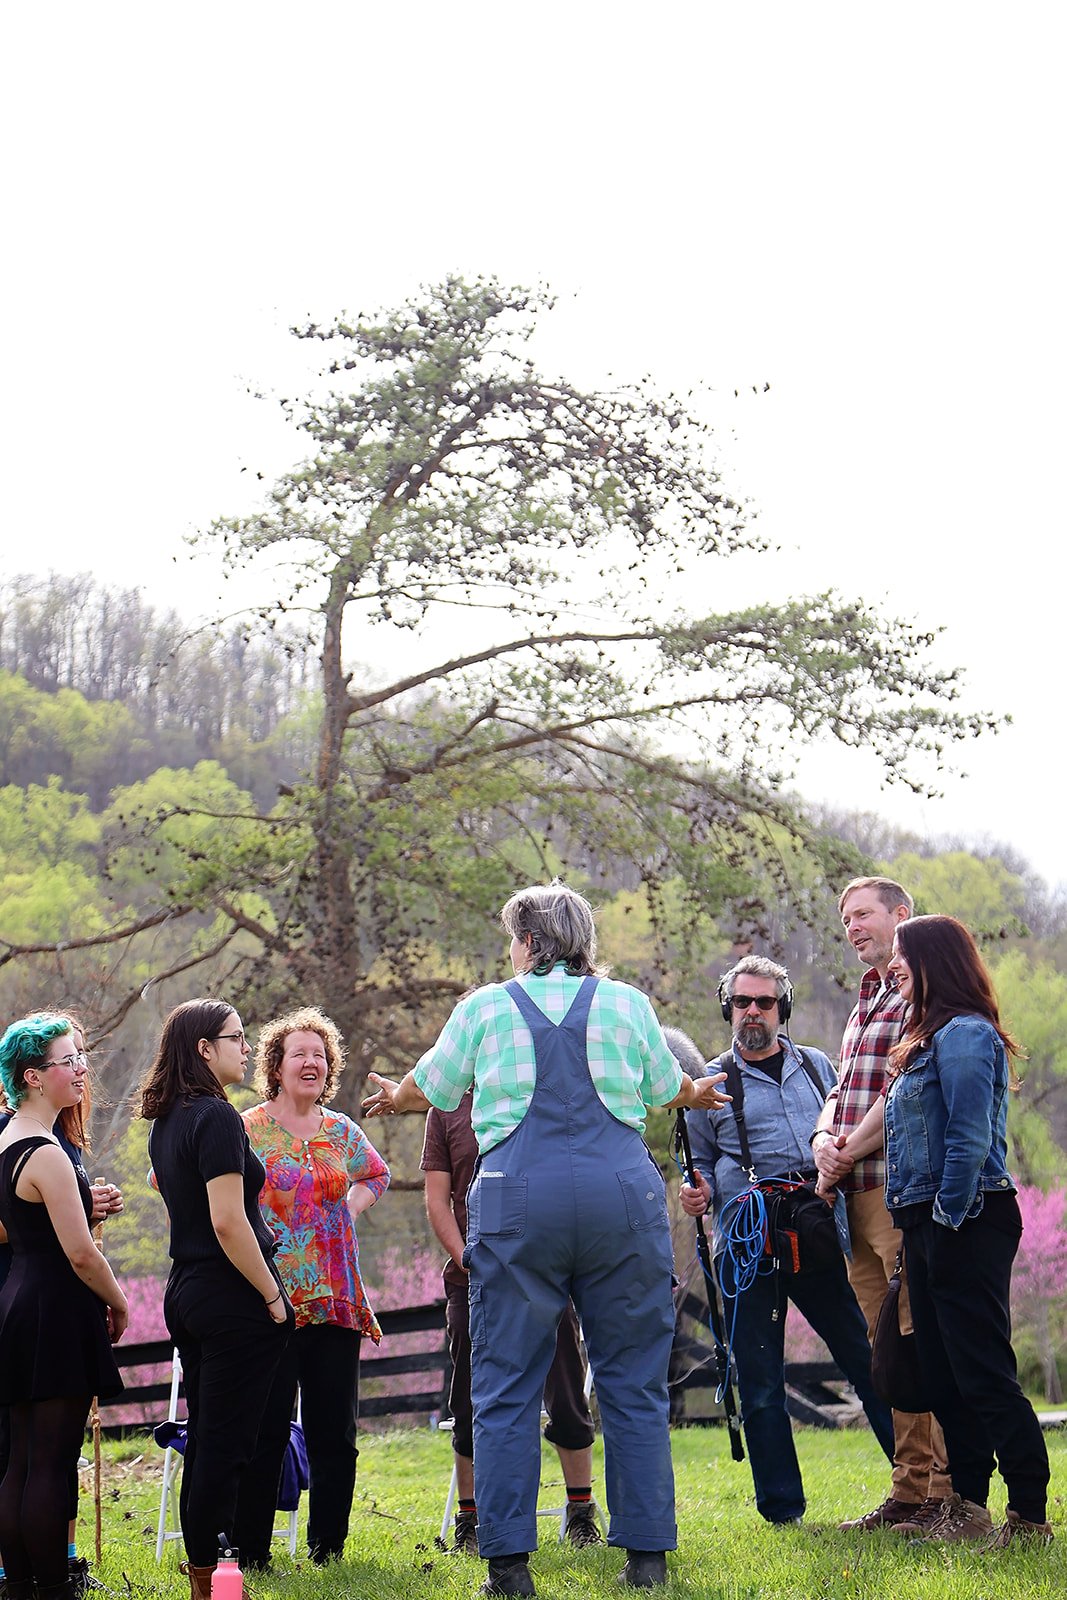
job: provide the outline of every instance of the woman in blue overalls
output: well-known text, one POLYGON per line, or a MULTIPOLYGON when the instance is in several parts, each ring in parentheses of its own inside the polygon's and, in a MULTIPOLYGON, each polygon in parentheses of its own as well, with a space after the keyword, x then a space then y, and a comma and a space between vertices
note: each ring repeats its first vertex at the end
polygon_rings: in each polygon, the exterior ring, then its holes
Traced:
POLYGON ((646 1106, 719 1106, 718 1077, 694 1083, 677 1065, 646 995, 597 974, 593 912, 583 897, 556 883, 520 891, 502 909, 516 979, 477 990, 459 1002, 437 1042, 398 1086, 371 1073, 379 1091, 363 1104, 368 1116, 435 1106, 451 1111, 471 1084, 480 1162, 467 1199, 476 1485, 480 1553, 490 1561, 486 1594, 534 1594, 526 1557, 536 1545, 536 1506, 540 1468, 539 1412, 559 1318, 569 1296, 578 1308, 592 1367, 604 1433, 606 1495, 611 1515, 608 1543, 627 1549, 623 1582, 645 1588, 666 1579, 665 1551, 677 1546, 668 1422, 667 1370, 674 1330, 671 1247, 663 1179, 642 1140, 646 1106))

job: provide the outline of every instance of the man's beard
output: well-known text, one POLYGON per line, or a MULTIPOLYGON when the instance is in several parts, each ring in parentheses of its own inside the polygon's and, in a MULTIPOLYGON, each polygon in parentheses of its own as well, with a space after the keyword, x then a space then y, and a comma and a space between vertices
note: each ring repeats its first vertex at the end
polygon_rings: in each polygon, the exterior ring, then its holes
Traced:
POLYGON ((759 1052, 772 1048, 776 1037, 770 1025, 761 1019, 747 1019, 738 1027, 737 1038, 740 1049, 759 1052))

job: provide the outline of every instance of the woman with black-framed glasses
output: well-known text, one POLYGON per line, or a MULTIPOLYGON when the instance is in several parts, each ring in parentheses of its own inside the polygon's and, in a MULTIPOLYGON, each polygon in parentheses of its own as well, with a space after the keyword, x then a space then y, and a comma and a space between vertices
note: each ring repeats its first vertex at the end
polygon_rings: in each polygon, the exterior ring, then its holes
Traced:
POLYGON ((241 1518, 242 1477, 256 1450, 267 1397, 292 1327, 292 1309, 273 1265, 274 1237, 260 1215, 258 1200, 266 1172, 250 1146, 244 1124, 224 1091, 243 1080, 249 1049, 238 1015, 227 1003, 213 999, 195 999, 178 1006, 165 1021, 156 1057, 142 1084, 142 1115, 153 1123, 148 1142, 154 1178, 169 1211, 172 1267, 164 1297, 164 1317, 182 1361, 189 1420, 179 1509, 193 1600, 209 1600, 220 1530, 228 1535, 241 1518))

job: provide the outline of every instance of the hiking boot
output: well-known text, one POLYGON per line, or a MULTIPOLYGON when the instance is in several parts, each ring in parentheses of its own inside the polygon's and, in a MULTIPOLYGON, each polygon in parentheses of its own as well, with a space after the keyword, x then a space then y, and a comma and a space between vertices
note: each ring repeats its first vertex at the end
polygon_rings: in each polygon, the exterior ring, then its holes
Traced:
POLYGON ((1006 1514, 1007 1520, 995 1533, 992 1539, 983 1547, 985 1551, 1001 1550, 1013 1542, 1022 1545, 1047 1545, 1051 1543, 1054 1536, 1051 1524, 1047 1521, 1040 1523, 1031 1522, 1021 1518, 1018 1514, 1009 1508, 1006 1514))
POLYGON ((215 1565, 205 1566, 196 1566, 186 1560, 179 1563, 179 1571, 190 1579, 190 1600, 211 1600, 211 1591, 212 1577, 216 1569, 215 1565))
POLYGON ((920 1503, 910 1507, 912 1514, 910 1518, 892 1525, 892 1531, 901 1534, 924 1534, 941 1516, 946 1502, 942 1497, 928 1497, 920 1503))
POLYGON ((922 1503, 905 1502, 890 1496, 877 1507, 862 1516, 838 1523, 838 1530, 869 1532, 888 1527, 907 1527, 915 1531, 920 1525, 917 1520, 922 1503))
POLYGON ((454 1540, 450 1551, 476 1557, 479 1553, 477 1534, 477 1526, 478 1522, 477 1511, 466 1511, 456 1512, 454 1526, 454 1540))
POLYGON ((527 1555, 488 1561, 488 1578, 478 1592, 486 1596, 533 1596, 537 1593, 529 1570, 527 1555))
POLYGON ((87 1559, 83 1557, 69 1557, 68 1562, 68 1574, 71 1586, 76 1600, 81 1600, 90 1590, 101 1591, 105 1588, 91 1573, 87 1559))
POLYGON ((650 1588, 665 1584, 667 1580, 666 1555, 664 1551, 643 1551, 627 1550, 626 1562, 618 1580, 621 1585, 639 1588, 650 1588))
POLYGON ((944 1501, 941 1513, 913 1542, 960 1542, 978 1539, 988 1540, 993 1533, 992 1521, 987 1508, 953 1493, 944 1501))
POLYGON ((585 1548, 602 1542, 602 1537, 598 1521, 595 1503, 591 1501, 583 1503, 570 1503, 567 1507, 565 1531, 565 1537, 575 1548, 585 1548))

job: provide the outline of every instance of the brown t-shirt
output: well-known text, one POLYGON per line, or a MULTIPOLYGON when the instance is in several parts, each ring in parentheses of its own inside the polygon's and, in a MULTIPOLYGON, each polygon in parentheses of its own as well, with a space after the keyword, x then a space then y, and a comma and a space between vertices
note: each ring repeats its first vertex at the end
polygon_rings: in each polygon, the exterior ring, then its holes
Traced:
MULTIPOLYGON (((427 1115, 423 1149, 420 1164, 421 1170, 449 1173, 451 1181, 450 1197, 457 1227, 466 1240, 467 1218, 466 1195, 472 1179, 479 1152, 471 1121, 473 1094, 468 1090, 455 1110, 446 1113, 433 1107, 427 1115)), ((443 1271, 445 1285, 467 1285, 467 1277, 449 1257, 443 1271)))

